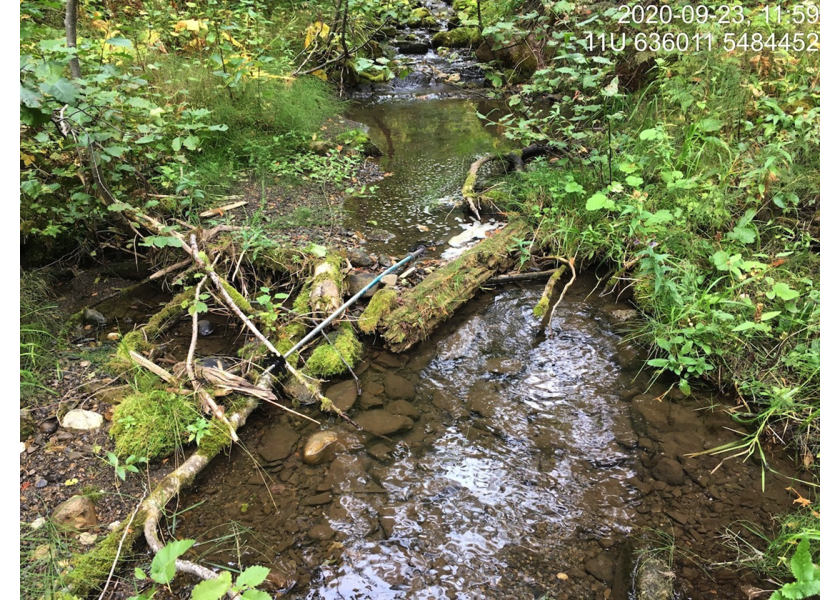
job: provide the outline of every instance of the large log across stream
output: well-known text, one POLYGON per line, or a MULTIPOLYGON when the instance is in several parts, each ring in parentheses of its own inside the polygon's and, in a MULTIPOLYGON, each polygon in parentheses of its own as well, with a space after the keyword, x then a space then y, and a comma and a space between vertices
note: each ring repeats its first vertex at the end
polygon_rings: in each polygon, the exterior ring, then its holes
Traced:
POLYGON ((390 350, 402 353, 427 337, 458 308, 474 296, 482 285, 497 274, 510 268, 516 262, 512 250, 515 246, 515 238, 525 236, 528 230, 527 224, 514 220, 499 232, 467 251, 463 255, 427 277, 414 288, 403 294, 399 301, 399 307, 380 318, 378 327, 390 350))

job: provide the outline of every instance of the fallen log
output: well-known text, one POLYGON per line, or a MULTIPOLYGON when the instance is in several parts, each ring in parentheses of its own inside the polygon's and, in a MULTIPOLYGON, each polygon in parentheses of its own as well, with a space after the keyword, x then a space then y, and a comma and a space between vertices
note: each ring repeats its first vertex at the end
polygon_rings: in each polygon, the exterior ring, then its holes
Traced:
POLYGON ((552 278, 558 271, 561 275, 565 268, 564 266, 558 268, 542 271, 526 273, 518 273, 511 275, 502 275, 488 279, 485 285, 501 285, 518 282, 527 281, 539 281, 552 278))
POLYGON ((379 329, 389 349, 395 352, 402 352, 424 339, 441 323, 450 317, 456 309, 473 297, 486 282, 498 272, 508 270, 516 260, 510 252, 515 245, 514 238, 526 236, 529 229, 528 225, 516 220, 494 235, 484 240, 452 262, 432 274, 400 298, 401 306, 383 317, 379 322, 379 329))

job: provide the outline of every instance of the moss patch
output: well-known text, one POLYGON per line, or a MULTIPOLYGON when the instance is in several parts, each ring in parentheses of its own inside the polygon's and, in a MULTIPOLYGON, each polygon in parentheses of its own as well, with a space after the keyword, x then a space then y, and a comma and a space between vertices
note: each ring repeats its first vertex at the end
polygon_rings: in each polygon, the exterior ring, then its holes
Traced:
MULTIPOLYGON (((109 573, 124 533, 124 528, 129 524, 127 519, 122 524, 109 534, 90 551, 73 557, 72 561, 73 569, 67 576, 67 581, 72 592, 83 597, 87 596, 91 591, 103 585, 109 573)), ((123 543, 123 556, 129 555, 126 551, 143 531, 142 523, 145 519, 145 511, 140 511, 134 516, 133 524, 123 543)))
POLYGON ((110 433, 115 442, 115 454, 121 458, 133 455, 151 460, 162 457, 176 449, 182 442, 182 431, 199 416, 199 412, 189 397, 164 391, 149 391, 132 394, 115 408, 110 433))
POLYGON ((363 352, 363 348, 350 323, 345 322, 340 325, 335 337, 331 345, 325 341, 315 349, 307 362, 305 371, 309 374, 316 376, 330 377, 347 371, 346 363, 353 367, 360 361, 363 352))
POLYGON ((432 46, 436 48, 438 47, 463 48, 476 46, 480 43, 482 39, 480 30, 476 27, 461 27, 448 31, 440 31, 432 37, 432 46))
POLYGON ((375 293, 359 319, 358 324, 361 331, 367 334, 372 334, 376 329, 381 319, 393 310, 397 303, 397 292, 392 289, 381 289, 375 293))

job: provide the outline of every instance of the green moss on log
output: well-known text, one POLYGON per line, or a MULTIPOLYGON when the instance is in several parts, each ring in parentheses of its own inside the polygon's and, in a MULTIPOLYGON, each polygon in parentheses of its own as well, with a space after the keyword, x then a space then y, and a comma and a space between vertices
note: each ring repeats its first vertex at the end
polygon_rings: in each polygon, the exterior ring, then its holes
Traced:
POLYGON ((348 322, 344 322, 339 327, 334 339, 331 344, 326 341, 322 342, 313 352, 306 364, 305 373, 315 376, 331 377, 347 371, 347 365, 354 367, 360 361, 363 351, 363 346, 356 336, 353 326, 348 322))
POLYGON ((109 433, 115 442, 115 454, 123 460, 132 455, 153 460, 164 456, 173 451, 184 442, 182 435, 188 425, 195 421, 199 413, 191 398, 160 390, 138 392, 127 397, 114 410, 113 425, 109 433))
POLYGON ((81 597, 85 597, 92 591, 101 587, 107 578, 122 540, 122 557, 129 555, 129 551, 133 544, 143 531, 142 524, 146 517, 145 511, 138 511, 131 523, 126 519, 88 552, 76 555, 71 559, 72 569, 67 576, 66 581, 71 592, 81 597), (129 527, 129 532, 125 533, 125 527, 129 527))
POLYGON ((481 32, 478 27, 460 27, 455 29, 447 31, 441 31, 435 34, 432 38, 432 47, 464 48, 476 46, 481 43, 482 39, 481 32))
POLYGON ((508 224, 502 231, 483 241, 443 268, 436 271, 402 297, 402 306, 384 317, 379 324, 389 348, 396 352, 402 352, 428 336, 438 325, 450 317, 455 310, 475 295, 483 283, 498 272, 509 268, 514 262, 510 251, 515 245, 514 238, 525 236, 529 229, 525 223, 517 221, 508 224))
POLYGON ((246 315, 254 315, 254 310, 247 299, 243 296, 232 286, 220 276, 220 279, 222 286, 229 295, 239 309, 246 315))
POLYGON ((384 288, 376 292, 361 315, 358 321, 358 325, 361 331, 366 334, 373 334, 381 320, 392 311, 397 304, 397 294, 396 290, 384 288))

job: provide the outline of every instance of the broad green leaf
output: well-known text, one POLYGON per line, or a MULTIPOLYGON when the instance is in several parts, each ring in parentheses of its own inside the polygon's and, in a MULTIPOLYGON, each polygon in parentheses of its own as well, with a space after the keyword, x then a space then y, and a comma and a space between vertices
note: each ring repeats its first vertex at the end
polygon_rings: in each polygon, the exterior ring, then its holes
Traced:
POLYGON ((182 245, 179 239, 174 236, 147 236, 143 241, 142 245, 147 246, 153 246, 161 248, 166 247, 175 247, 180 248, 182 245))
POLYGON ((45 89, 43 85, 41 87, 42 91, 52 96, 61 103, 70 104, 74 103, 79 95, 79 89, 71 82, 65 78, 61 78, 57 81, 45 89))
POLYGON ((123 146, 109 146, 102 149, 107 154, 114 157, 120 157, 130 148, 123 146))
POLYGON ((779 282, 773 285, 773 290, 774 294, 783 300, 788 301, 793 299, 799 297, 800 293, 797 291, 790 288, 787 283, 779 282))
POLYGON ((197 136, 190 135, 184 139, 183 143, 186 148, 192 151, 196 150, 198 148, 200 141, 197 136))
POLYGON ((228 571, 222 571, 217 578, 206 580, 198 584, 193 590, 191 597, 194 600, 220 600, 231 587, 231 573, 228 571))
POLYGON ((644 141, 656 139, 661 139, 660 132, 655 128, 652 128, 644 130, 640 133, 640 140, 644 141))
POLYGON ((243 600, 272 600, 271 595, 264 591, 252 589, 249 589, 240 594, 243 600))
POLYGON ((610 83, 606 86, 602 92, 603 95, 607 97, 615 97, 618 93, 618 84, 619 82, 618 77, 614 77, 610 83))
POLYGON ((237 577, 236 582, 236 586, 241 589, 245 586, 255 587, 261 584, 265 580, 271 570, 262 566, 256 565, 248 568, 237 577))
POLYGON ((113 46, 131 48, 132 44, 131 40, 121 37, 115 37, 106 40, 106 43, 113 46))
POLYGON ((139 580, 143 580, 147 579, 147 576, 143 570, 139 568, 135 568, 134 573, 135 578, 139 580))
POLYGON ((691 394, 691 388, 687 380, 683 379, 681 379, 679 384, 679 388, 686 396, 690 396, 691 394))
POLYGON ((566 183, 564 190, 568 193, 579 193, 584 190, 583 186, 574 181, 569 181, 571 182, 566 183))
POLYGON ((612 202, 603 194, 599 192, 594 194, 587 200, 586 207, 587 211, 592 211, 601 209, 607 206, 608 202, 612 202))
POLYGON ((723 121, 717 119, 711 118, 700 120, 699 125, 700 129, 704 132, 709 132, 716 131, 722 128, 723 124, 723 121))
POLYGON ((322 258, 326 256, 327 252, 327 248, 323 246, 312 243, 307 249, 312 255, 322 258))
POLYGON ((644 182, 642 178, 635 176, 628 176, 625 180, 628 185, 632 187, 638 187, 642 186, 644 182))
POLYGON ((149 143, 155 141, 156 137, 153 135, 146 135, 136 140, 137 145, 138 144, 142 144, 149 143))
POLYGON ((659 368, 663 368, 667 367, 671 362, 667 359, 651 359, 646 362, 650 366, 659 368))
POLYGON ((40 92, 20 84, 20 102, 26 106, 32 108, 40 108, 43 101, 43 96, 40 92))
POLYGON ((645 220, 645 224, 649 226, 657 224, 664 223, 671 221, 673 217, 671 211, 664 209, 660 209, 645 220))
POLYGON ((173 139, 171 146, 173 150, 173 151, 178 152, 181 150, 182 144, 182 140, 180 136, 173 139))
POLYGON ((762 321, 766 321, 771 319, 781 314, 781 311, 773 311, 762 314, 761 319, 762 321))
POLYGON ((810 551, 810 542, 808 538, 803 538, 798 544, 797 549, 790 562, 791 571, 799 582, 806 582, 813 581, 819 577, 819 569, 813 563, 810 551))
POLYGON ((150 575, 153 580, 158 583, 165 584, 169 583, 175 576, 175 561, 185 552, 194 545, 195 540, 185 539, 170 542, 159 551, 156 554, 152 562, 150 575))
POLYGON ((191 315, 198 313, 200 314, 208 312, 209 309, 206 303, 199 301, 189 307, 188 312, 191 315))
POLYGON ((726 237, 745 244, 751 244, 755 241, 756 237, 754 226, 750 226, 744 227, 740 226, 736 226, 732 231, 727 233, 726 237))

